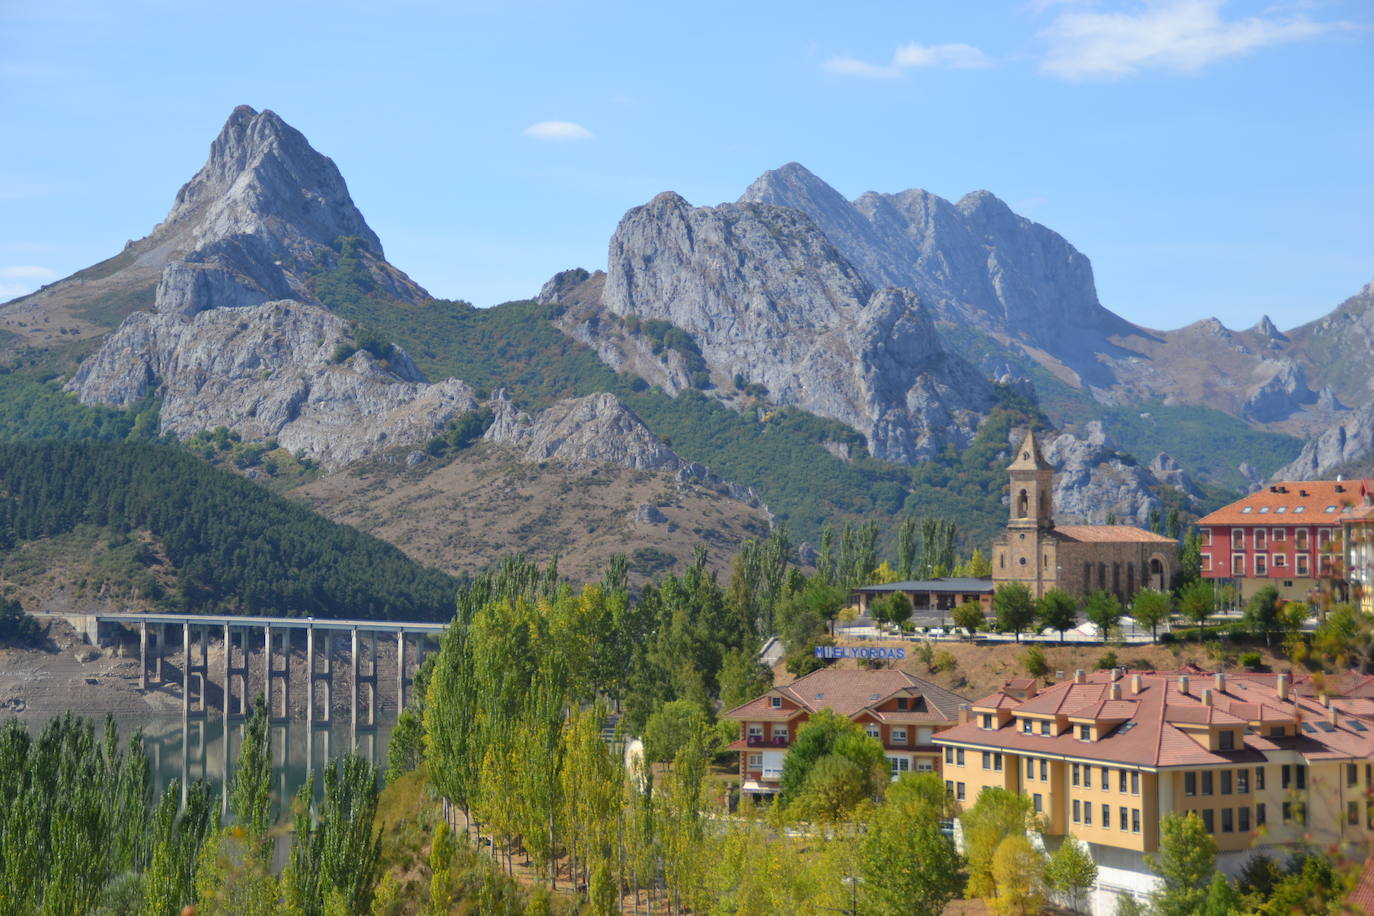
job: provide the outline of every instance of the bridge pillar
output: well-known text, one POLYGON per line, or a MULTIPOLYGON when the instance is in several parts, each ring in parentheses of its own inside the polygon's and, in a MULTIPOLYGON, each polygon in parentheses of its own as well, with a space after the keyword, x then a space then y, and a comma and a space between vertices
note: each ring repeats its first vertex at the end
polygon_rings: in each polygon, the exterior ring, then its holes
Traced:
POLYGON ((405 691, 406 685, 406 650, 407 638, 403 628, 397 632, 397 714, 404 710, 406 697, 405 691))
POLYGON ((148 648, 148 632, 146 620, 139 623, 139 653, 140 669, 139 684, 140 690, 147 690, 148 686, 147 654, 148 648))
POLYGON ((223 711, 226 718, 247 716, 249 709, 249 653, 247 629, 226 623, 224 627, 224 658, 223 662, 224 688, 223 711), (234 663, 234 630, 238 630, 241 663, 234 663), (237 711, 235 711, 233 702, 235 681, 239 686, 237 711))
POLYGON ((291 630, 285 629, 276 634, 269 623, 264 628, 263 692, 270 718, 277 721, 288 721, 290 717, 289 694, 289 679, 291 655, 291 630), (273 681, 280 681, 280 713, 275 711, 273 703, 273 681), (276 664, 274 642, 274 636, 279 637, 281 642, 282 667, 278 668, 276 664))

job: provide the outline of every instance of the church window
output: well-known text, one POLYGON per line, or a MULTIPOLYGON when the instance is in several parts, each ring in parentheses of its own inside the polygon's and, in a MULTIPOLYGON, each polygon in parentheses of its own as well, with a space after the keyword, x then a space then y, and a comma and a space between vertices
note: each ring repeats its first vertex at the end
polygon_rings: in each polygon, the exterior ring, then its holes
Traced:
POLYGON ((1023 518, 1029 516, 1029 503, 1027 491, 1023 489, 1020 492, 1018 503, 1018 517, 1023 518))
POLYGON ((1027 565, 1027 561, 1025 557, 1021 557, 1019 560, 1019 564, 1023 566, 1027 565))

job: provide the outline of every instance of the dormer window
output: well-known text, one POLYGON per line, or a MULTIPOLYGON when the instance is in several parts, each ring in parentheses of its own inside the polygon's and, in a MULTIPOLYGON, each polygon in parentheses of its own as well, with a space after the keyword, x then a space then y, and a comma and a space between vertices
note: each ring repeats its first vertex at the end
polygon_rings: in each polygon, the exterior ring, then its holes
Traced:
POLYGON ((899 697, 896 701, 896 707, 898 711, 904 711, 908 710, 908 699, 904 697, 899 697))
POLYGON ((1085 724, 1079 726, 1079 739, 1083 741, 1091 741, 1091 726, 1085 724))
POLYGON ((770 697, 770 702, 771 708, 777 709, 781 708, 781 698, 777 696, 770 697))
POLYGON ((986 714, 982 714, 982 728, 988 730, 993 729, 993 715, 984 713, 986 714))
POLYGON ((1033 733, 1033 723, 1031 719, 1027 718, 1022 718, 1022 727, 1023 733, 1028 735, 1033 733))
POLYGON ((1219 742, 1218 746, 1220 750, 1226 751, 1233 750, 1235 746, 1234 737, 1234 732, 1230 730, 1224 730, 1219 733, 1219 742))
POLYGON ((1042 720, 1040 723, 1040 734, 1047 736, 1051 735, 1051 722, 1048 720, 1042 720))

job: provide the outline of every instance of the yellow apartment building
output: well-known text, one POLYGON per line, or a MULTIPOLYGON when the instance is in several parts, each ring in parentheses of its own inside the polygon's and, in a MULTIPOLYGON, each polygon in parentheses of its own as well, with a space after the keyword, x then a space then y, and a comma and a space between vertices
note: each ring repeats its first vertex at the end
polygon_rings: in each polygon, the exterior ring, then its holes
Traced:
POLYGON ((1353 857, 1366 854, 1374 827, 1374 677, 1354 675, 1328 678, 1322 694, 1309 676, 1287 674, 1212 674, 1191 668, 1178 672, 1076 672, 1072 680, 1041 689, 1017 682, 960 710, 960 724, 937 735, 947 790, 967 807, 985 787, 997 786, 1026 795, 1043 818, 1045 844, 1052 849, 1070 833, 1085 842, 1100 870, 1092 901, 1095 914, 1114 914, 1119 894, 1130 893, 1143 900, 1156 883, 1143 855, 1158 851, 1160 819, 1172 812, 1196 811, 1218 841, 1218 867, 1232 875, 1257 851, 1281 858, 1289 847, 1303 842, 1342 847, 1353 857))

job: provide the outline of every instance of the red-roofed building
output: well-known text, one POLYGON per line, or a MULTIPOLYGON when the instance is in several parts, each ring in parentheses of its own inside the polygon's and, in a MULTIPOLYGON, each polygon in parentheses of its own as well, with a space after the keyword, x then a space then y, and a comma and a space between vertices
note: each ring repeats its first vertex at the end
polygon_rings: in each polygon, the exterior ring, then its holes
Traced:
POLYGON ((921 678, 893 669, 822 668, 724 713, 722 717, 740 723, 740 737, 727 748, 739 752, 742 792, 760 797, 778 793, 783 763, 788 748, 812 713, 828 708, 862 725, 870 736, 882 741, 894 778, 906 771, 939 771, 939 752, 932 742, 935 734, 956 724, 960 707, 966 699, 921 678))
POLYGON ((1008 470, 1010 477, 1010 519, 1005 533, 993 543, 993 585, 998 588, 1013 583, 1025 585, 1036 599, 1054 587, 1079 595, 1099 590, 1111 592, 1126 603, 1142 588, 1168 589, 1178 568, 1178 543, 1173 539, 1130 525, 1056 525, 1053 515, 1053 468, 1044 457, 1034 431, 1029 431, 1008 470))
POLYGON ((1265 488, 1204 516, 1198 523, 1202 540, 1202 575, 1208 579, 1233 581, 1244 600, 1265 586, 1274 586, 1284 599, 1307 601, 1325 587, 1341 593, 1344 583, 1341 530, 1349 509, 1361 500, 1360 485, 1341 481, 1284 481, 1265 488))
POLYGON ((1047 844, 1055 846, 1069 833, 1086 843, 1100 870, 1094 912, 1112 914, 1121 892, 1144 898, 1156 881, 1143 856, 1159 849, 1159 821, 1168 813, 1196 811, 1218 841, 1220 869, 1234 875, 1257 850, 1278 858, 1301 843, 1340 847, 1354 859, 1366 855, 1374 829, 1374 678, 1354 673, 1325 681, 1323 695, 1309 676, 1285 674, 1208 674, 1199 671, 1129 673, 1121 670, 1075 674, 1073 679, 1015 699, 1004 689, 973 703, 958 725, 934 737, 943 752, 943 776, 951 796, 969 806, 983 789, 993 785, 1026 795, 1043 818, 1047 844))

